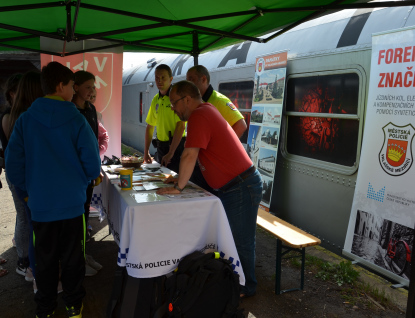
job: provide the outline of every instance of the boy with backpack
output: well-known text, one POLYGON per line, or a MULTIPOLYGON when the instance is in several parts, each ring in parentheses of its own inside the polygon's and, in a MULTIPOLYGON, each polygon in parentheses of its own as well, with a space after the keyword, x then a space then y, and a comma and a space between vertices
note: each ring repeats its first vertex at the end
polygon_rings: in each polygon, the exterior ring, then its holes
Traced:
POLYGON ((71 102, 73 94, 73 72, 58 62, 52 62, 42 68, 41 76, 42 88, 46 96, 36 100, 26 112, 22 114, 16 122, 6 150, 6 168, 10 179, 13 184, 28 193, 28 205, 32 213, 35 247, 37 293, 34 298, 37 304, 36 317, 48 317, 53 314, 57 303, 57 288, 59 277, 59 264, 61 264, 61 278, 63 289, 63 297, 69 317, 82 318, 82 301, 85 295, 83 284, 85 273, 85 259, 84 255, 85 233, 84 206, 88 181, 96 179, 100 173, 100 159, 96 137, 85 119, 71 102))

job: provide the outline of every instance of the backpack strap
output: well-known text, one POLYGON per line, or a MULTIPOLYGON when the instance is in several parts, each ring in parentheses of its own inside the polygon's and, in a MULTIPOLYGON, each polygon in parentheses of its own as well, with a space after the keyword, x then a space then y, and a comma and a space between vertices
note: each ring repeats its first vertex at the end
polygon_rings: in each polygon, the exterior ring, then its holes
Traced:
POLYGON ((243 312, 242 314, 243 310, 238 310, 240 298, 239 285, 239 275, 235 273, 229 268, 229 270, 227 274, 231 276, 231 280, 233 281, 232 286, 232 296, 228 303, 227 304, 223 313, 222 318, 244 317, 243 312))
MULTIPOLYGON (((196 278, 186 280, 190 283, 182 286, 190 285, 192 287, 186 291, 186 297, 180 299, 176 302, 176 306, 180 306, 178 307, 181 308, 181 313, 185 313, 190 309, 199 297, 203 290, 203 286, 205 285, 206 281, 210 274, 210 272, 206 270, 200 270, 196 278)), ((177 289, 180 290, 179 284, 177 284, 177 289)), ((181 317, 179 315, 174 317, 181 317)), ((183 276, 185 275, 180 275, 183 276)))

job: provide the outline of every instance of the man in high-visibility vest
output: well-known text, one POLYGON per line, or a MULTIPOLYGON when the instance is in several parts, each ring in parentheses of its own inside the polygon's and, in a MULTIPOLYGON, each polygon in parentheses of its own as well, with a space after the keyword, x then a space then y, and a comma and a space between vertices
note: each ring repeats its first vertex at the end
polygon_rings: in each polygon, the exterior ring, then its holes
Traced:
POLYGON ((157 156, 156 160, 161 164, 178 173, 181 154, 184 148, 186 123, 181 121, 179 117, 171 110, 169 95, 172 79, 173 81, 172 72, 169 66, 164 64, 159 64, 155 70, 155 81, 159 91, 154 97, 151 103, 149 111, 146 120, 147 125, 145 135, 144 163, 151 163, 151 157, 149 152, 149 148, 151 143, 154 131, 154 127, 157 126, 157 156))
POLYGON ((246 130, 247 126, 243 116, 228 97, 214 90, 210 82, 210 75, 208 71, 205 66, 200 65, 191 67, 187 72, 186 79, 195 84, 199 90, 202 96, 202 101, 208 102, 216 107, 224 118, 229 124, 235 132, 239 139, 246 130))

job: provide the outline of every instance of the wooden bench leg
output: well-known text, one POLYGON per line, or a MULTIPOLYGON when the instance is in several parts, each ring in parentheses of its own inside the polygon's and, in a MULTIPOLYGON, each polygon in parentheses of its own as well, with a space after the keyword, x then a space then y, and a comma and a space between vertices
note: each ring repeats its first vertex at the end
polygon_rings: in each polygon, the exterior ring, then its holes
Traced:
POLYGON ((276 271, 275 290, 275 294, 279 295, 280 294, 281 294, 281 273, 282 253, 282 244, 281 240, 277 239, 276 256, 276 271))
POLYGON ((300 290, 303 290, 304 286, 304 280, 305 264, 305 247, 300 249, 301 251, 302 264, 301 265, 301 279, 300 290))
POLYGON ((281 240, 277 239, 276 256, 276 265, 275 294, 278 295, 287 292, 299 290, 303 290, 304 286, 305 258, 305 248, 294 248, 287 246, 283 245, 281 240), (294 251, 301 254, 301 273, 300 288, 296 288, 281 290, 281 277, 282 263, 283 255, 291 251, 294 251), (287 249, 283 253, 283 248, 287 249))

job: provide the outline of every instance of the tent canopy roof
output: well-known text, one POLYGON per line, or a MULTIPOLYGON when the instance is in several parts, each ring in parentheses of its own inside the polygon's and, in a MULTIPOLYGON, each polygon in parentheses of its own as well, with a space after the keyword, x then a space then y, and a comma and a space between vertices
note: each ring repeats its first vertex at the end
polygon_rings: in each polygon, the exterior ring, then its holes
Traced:
POLYGON ((25 50, 62 56, 123 46, 125 52, 166 52, 196 55, 241 41, 266 42, 301 23, 327 13, 343 9, 415 5, 415 1, 397 1, 373 2, 350 0, 341 1, 325 0, 239 0, 214 0, 199 2, 192 0, 149 0, 145 1, 129 0, 97 0, 57 1, 45 0, 41 2, 34 0, 16 0, 0 7, 0 50, 25 50), (84 41, 82 40, 106 40, 95 45, 73 51, 67 49, 67 43, 84 41), (41 48, 40 37, 58 40, 62 44, 55 50, 41 48), (266 37, 260 37, 271 32, 275 32, 266 37))

